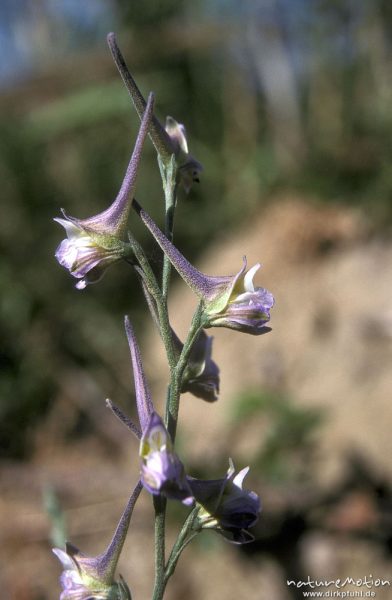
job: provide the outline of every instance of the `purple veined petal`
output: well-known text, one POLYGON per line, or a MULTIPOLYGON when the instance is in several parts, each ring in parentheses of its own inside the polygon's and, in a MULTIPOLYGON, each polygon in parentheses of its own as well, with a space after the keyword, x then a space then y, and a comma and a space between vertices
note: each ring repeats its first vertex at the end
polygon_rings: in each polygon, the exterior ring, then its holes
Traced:
POLYGON ((73 267, 76 262, 78 254, 78 250, 68 239, 64 239, 60 244, 55 252, 55 256, 60 265, 71 271, 73 267))
MULTIPOLYGON (((120 259, 124 253, 124 244, 119 241, 119 247, 111 250, 106 249, 103 245, 99 245, 81 228, 76 227, 73 223, 67 223, 66 231, 71 236, 61 242, 56 251, 55 256, 59 263, 69 271, 72 276, 80 280, 75 287, 82 289, 88 284, 97 282, 101 279, 106 269, 112 264, 120 259)), ((65 219, 54 219, 65 227, 64 223, 65 219)))

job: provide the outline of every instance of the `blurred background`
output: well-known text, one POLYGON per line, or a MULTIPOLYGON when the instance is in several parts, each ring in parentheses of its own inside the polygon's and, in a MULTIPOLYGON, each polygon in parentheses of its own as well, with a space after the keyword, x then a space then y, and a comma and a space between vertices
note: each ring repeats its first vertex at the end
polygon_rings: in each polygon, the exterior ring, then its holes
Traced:
MULTIPOLYGON (((138 120, 106 46, 105 35, 112 30, 142 91, 156 93, 156 115, 163 121, 167 114, 186 124, 191 153, 205 166, 200 181, 187 197, 181 192, 176 218, 176 243, 204 272, 222 275, 237 272, 245 253, 250 263, 264 263, 257 281, 275 294, 271 333, 259 338, 222 330, 214 331, 214 358, 221 368, 221 397, 213 406, 184 394, 178 448, 190 474, 213 478, 223 476, 230 455, 238 468, 251 465, 248 485, 263 497, 263 515, 254 531, 257 541, 242 548, 232 546, 212 532, 202 534, 184 553, 167 595, 173 598, 287 600, 304 597, 285 580, 380 577, 392 580, 392 437, 392 305, 392 78, 391 74, 392 8, 387 0, 169 0, 139 2, 128 0, 2 0, 0 7, 0 250, 0 589, 5 600, 45 600, 59 596, 59 565, 49 549, 67 538, 87 553, 98 554, 108 541, 137 476, 137 443, 104 407, 107 396, 133 416, 133 385, 122 315, 129 314, 136 327, 156 406, 162 406, 167 378, 161 343, 152 327, 132 270, 124 264, 113 267, 99 284, 79 293, 68 273, 57 264, 53 255, 64 233, 52 219, 63 209, 80 219, 97 213, 110 203, 119 189, 137 132, 138 120)), ((145 496, 137 507, 120 567, 136 599, 150 597, 152 565, 152 508, 145 496)), ((138 180, 138 198, 160 225, 163 221, 163 199, 154 150, 148 142, 138 180)), ((179 335, 185 334, 196 302, 175 277, 170 312, 179 335)), ((160 269, 161 255, 134 217, 130 228, 147 249, 155 268, 160 269)), ((169 514, 170 540, 185 515, 182 507, 172 506, 169 514)), ((377 588, 377 599, 391 598, 390 587, 377 588)))

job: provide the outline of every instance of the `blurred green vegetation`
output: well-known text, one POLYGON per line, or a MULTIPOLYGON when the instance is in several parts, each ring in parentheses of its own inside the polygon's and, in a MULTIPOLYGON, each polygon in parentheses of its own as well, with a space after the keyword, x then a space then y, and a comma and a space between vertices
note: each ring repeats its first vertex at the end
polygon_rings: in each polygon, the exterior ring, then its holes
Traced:
MULTIPOLYGON (((142 90, 156 92, 156 113, 162 120, 168 113, 187 126, 191 151, 204 165, 200 186, 195 186, 188 198, 181 196, 177 214, 176 241, 190 259, 205 249, 213 236, 227 237, 240 220, 262 209, 276 192, 292 190, 326 201, 360 205, 377 228, 390 226, 392 215, 392 154, 391 9, 386 1, 282 2, 219 2, 175 0, 137 4, 125 1, 112 2, 113 17, 107 28, 117 28, 119 43, 142 90)), ((104 398, 109 395, 129 404, 127 348, 122 329, 122 315, 130 311, 142 329, 141 294, 127 265, 113 268, 99 285, 80 293, 73 288, 74 282, 55 262, 54 251, 64 234, 52 220, 62 206, 69 215, 83 217, 98 213, 114 198, 122 179, 137 130, 137 118, 102 39, 100 45, 86 49, 82 31, 73 30, 72 41, 80 48, 51 63, 0 93, 0 176, 2 183, 0 226, 1 345, 0 412, 0 453, 19 459, 29 452, 35 424, 41 421, 51 406, 69 394, 66 382, 71 379, 95 378, 104 398)), ((147 145, 138 183, 138 200, 162 223, 162 193, 153 149, 147 145)), ((277 440, 287 440, 286 418, 290 418, 290 435, 306 436, 309 425, 303 415, 286 414, 287 404, 277 401, 277 428, 260 460, 267 467, 271 454, 278 460, 277 440)), ((157 269, 160 265, 160 256, 139 224, 133 220, 130 227, 146 246, 157 269)), ((79 419, 73 420, 65 434, 77 434, 79 419)))
POLYGON ((229 439, 237 439, 250 428, 256 419, 259 425, 258 429, 265 434, 259 436, 259 444, 255 447, 253 456, 248 458, 252 465, 255 472, 265 481, 281 485, 300 482, 309 479, 312 474, 312 467, 317 458, 317 434, 325 416, 320 409, 298 406, 286 395, 280 392, 264 390, 244 392, 236 401, 230 417, 232 429, 229 439))

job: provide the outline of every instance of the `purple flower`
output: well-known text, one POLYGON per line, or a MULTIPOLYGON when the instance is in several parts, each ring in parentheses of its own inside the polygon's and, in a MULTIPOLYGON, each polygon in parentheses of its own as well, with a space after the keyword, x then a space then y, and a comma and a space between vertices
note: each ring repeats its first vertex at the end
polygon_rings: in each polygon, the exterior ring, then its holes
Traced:
POLYGON ((246 260, 244 257, 244 266, 235 277, 234 276, 230 294, 227 299, 227 303, 224 308, 215 312, 212 308, 209 314, 209 326, 224 327, 255 335, 259 335, 268 332, 270 329, 264 325, 270 320, 270 310, 274 304, 274 297, 267 289, 254 286, 253 277, 261 265, 258 263, 248 270, 246 270, 246 260))
POLYGON ((166 237, 140 205, 134 199, 133 206, 164 252, 183 279, 204 303, 204 327, 218 326, 233 329, 254 335, 260 335, 268 332, 271 328, 264 326, 270 319, 270 310, 274 304, 274 296, 264 288, 254 286, 253 278, 261 264, 257 264, 247 271, 247 264, 245 256, 242 267, 236 275, 230 276, 208 276, 195 269, 166 237))
POLYGON ((71 544, 66 543, 65 551, 56 547, 52 550, 64 566, 60 581, 63 590, 60 596, 60 600, 131 600, 131 595, 127 585, 120 575, 119 582, 114 582, 114 575, 128 529, 134 506, 142 488, 140 481, 130 497, 111 541, 106 550, 101 554, 95 557, 88 557, 71 544))
POLYGON ((231 542, 240 544, 252 541, 255 537, 247 530, 257 522, 261 510, 260 499, 256 493, 242 488, 243 481, 250 467, 243 468, 234 478, 234 467, 230 459, 230 466, 226 477, 218 480, 200 480, 188 477, 189 484, 195 499, 201 508, 198 514, 198 528, 215 529, 231 542))
POLYGON ((130 246, 114 236, 96 233, 84 226, 82 221, 78 221, 64 215, 66 219, 56 218, 54 220, 64 227, 68 238, 63 240, 57 249, 55 255, 60 265, 66 268, 73 276, 79 280, 75 287, 80 290, 84 289, 87 285, 98 282, 102 277, 107 268, 114 263, 130 254, 130 246))
POLYGON ((63 212, 64 218, 53 219, 65 228, 67 236, 58 247, 55 255, 59 263, 67 269, 73 276, 79 280, 76 285, 77 289, 84 289, 87 284, 97 282, 111 264, 131 254, 130 244, 124 242, 132 197, 134 192, 136 177, 143 145, 152 116, 153 104, 153 95, 150 94, 136 142, 120 191, 111 206, 97 215, 86 219, 79 219, 68 216, 63 212))
MULTIPOLYGON (((216 363, 211 359, 213 337, 209 336, 202 330, 192 348, 186 368, 183 377, 181 392, 189 392, 195 396, 212 403, 218 399, 220 379, 219 376, 219 369, 216 363)), ((176 336, 175 342, 181 352, 183 346, 176 336)))
MULTIPOLYGON (((149 134, 158 154, 166 166, 169 164, 172 155, 174 154, 178 168, 179 176, 181 182, 186 192, 188 193, 193 182, 199 182, 199 174, 202 170, 202 166, 189 152, 186 138, 185 127, 181 124, 177 123, 172 117, 167 117, 166 124, 166 128, 164 128, 157 118, 153 115, 149 128, 149 134)), ((117 44, 114 32, 107 35, 107 41, 113 58, 138 114, 141 119, 146 107, 146 102, 127 66, 123 56, 117 44)))
MULTIPOLYGON (((191 350, 188 361, 182 380, 181 393, 189 392, 195 396, 209 402, 215 402, 218 398, 220 381, 218 365, 211 359, 213 338, 201 330, 191 350)), ((155 302, 147 288, 144 282, 142 282, 143 291, 149 308, 154 321, 159 331, 160 328, 159 319, 155 302)), ((174 346, 178 360, 184 346, 173 329, 171 329, 174 346)))
POLYGON ((171 499, 181 500, 184 504, 189 505, 193 503, 193 496, 186 477, 183 465, 173 449, 171 440, 162 420, 157 413, 153 412, 150 417, 149 423, 141 438, 140 449, 139 453, 141 460, 141 479, 144 486, 151 494, 156 495, 162 494, 171 499))

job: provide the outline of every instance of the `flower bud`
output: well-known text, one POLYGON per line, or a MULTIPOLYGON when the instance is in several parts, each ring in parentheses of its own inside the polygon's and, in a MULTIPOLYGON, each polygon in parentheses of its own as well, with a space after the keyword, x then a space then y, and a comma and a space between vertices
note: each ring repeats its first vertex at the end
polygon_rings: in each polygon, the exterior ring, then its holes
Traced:
MULTIPOLYGON (((220 381, 219 374, 219 369, 216 363, 211 359, 213 338, 201 330, 191 349, 187 364, 182 378, 181 393, 189 392, 195 396, 212 403, 218 399, 220 381)), ((152 318, 160 331, 160 325, 156 304, 147 287, 142 280, 142 287, 152 318)), ((184 345, 178 337, 174 330, 171 328, 172 337, 177 359, 178 360, 183 349, 184 345)))
MULTIPOLYGON (((158 154, 166 167, 170 164, 171 157, 174 153, 178 170, 179 178, 187 194, 189 192, 193 182, 199 182, 198 176, 202 169, 202 165, 193 157, 189 154, 185 131, 185 127, 181 124, 177 123, 172 117, 167 117, 165 129, 158 119, 153 114, 149 128, 149 135, 158 154)), ((123 56, 117 44, 114 32, 107 35, 107 41, 113 58, 134 105, 140 119, 141 119, 146 106, 146 102, 127 66, 123 56)))
POLYGON ((172 117, 168 116, 166 119, 166 125, 165 129, 169 136, 173 144, 173 150, 179 170, 180 179, 186 193, 189 193, 192 185, 195 182, 199 183, 199 174, 203 169, 202 165, 189 153, 185 126, 177 122, 172 117))
POLYGON ((212 403, 218 399, 220 381, 219 374, 219 369, 217 365, 211 358, 213 338, 209 336, 202 330, 192 348, 186 368, 183 377, 181 392, 189 392, 195 396, 212 403))

